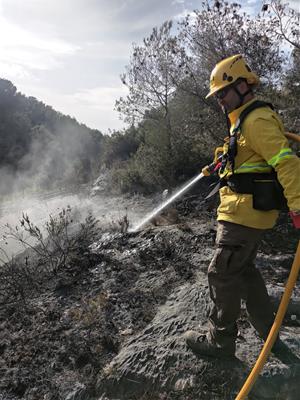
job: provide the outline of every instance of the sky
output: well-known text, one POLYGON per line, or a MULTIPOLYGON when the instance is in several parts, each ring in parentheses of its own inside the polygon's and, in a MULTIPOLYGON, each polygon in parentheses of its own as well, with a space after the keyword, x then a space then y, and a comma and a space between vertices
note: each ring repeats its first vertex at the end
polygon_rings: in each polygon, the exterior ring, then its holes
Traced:
MULTIPOLYGON (((33 96, 51 106, 56 110, 76 118, 78 122, 106 133, 112 130, 126 127, 114 109, 115 101, 121 96, 126 96, 126 87, 121 83, 120 76, 125 70, 125 66, 129 64, 132 43, 141 44, 144 37, 149 36, 154 26, 159 26, 166 20, 179 20, 190 11, 201 8, 201 0, 24 0, 0 0, 0 78, 11 80, 19 91, 28 96, 33 96)), ((249 14, 256 14, 261 7, 261 0, 237 0, 242 6, 242 10, 249 14)), ((300 0, 289 0, 295 7, 299 7, 300 0)))

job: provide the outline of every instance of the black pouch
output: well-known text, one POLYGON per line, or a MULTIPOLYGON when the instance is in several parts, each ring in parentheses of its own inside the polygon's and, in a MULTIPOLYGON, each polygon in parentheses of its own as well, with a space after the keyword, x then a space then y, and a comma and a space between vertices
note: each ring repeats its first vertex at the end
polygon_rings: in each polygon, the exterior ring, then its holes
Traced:
POLYGON ((253 179, 253 208, 257 210, 268 211, 276 209, 277 210, 288 210, 287 203, 286 199, 283 193, 283 189, 277 179, 273 179, 267 180, 269 179, 259 180, 253 179))

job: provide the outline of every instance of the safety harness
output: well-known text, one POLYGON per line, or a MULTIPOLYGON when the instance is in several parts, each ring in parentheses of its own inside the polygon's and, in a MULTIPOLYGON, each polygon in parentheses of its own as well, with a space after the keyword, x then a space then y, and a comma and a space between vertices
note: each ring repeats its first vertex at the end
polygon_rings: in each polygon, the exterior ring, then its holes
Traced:
POLYGON ((237 154, 238 144, 237 146, 238 135, 241 131, 242 125, 246 117, 253 111, 258 108, 265 107, 269 107, 273 110, 274 108, 271 103, 258 100, 252 103, 241 113, 237 122, 233 130, 230 134, 228 146, 228 150, 222 157, 220 172, 223 173, 228 162, 232 171, 232 175, 227 178, 224 177, 220 180, 219 187, 228 186, 233 192, 244 194, 253 194, 253 208, 259 210, 268 211, 274 209, 287 209, 287 202, 284 196, 282 187, 277 178, 277 174, 273 168, 271 172, 265 173, 234 173, 235 167, 235 158, 237 154))
POLYGON ((253 111, 258 108, 265 107, 270 107, 273 111, 274 109, 273 105, 263 101, 257 100, 252 103, 245 109, 241 113, 238 119, 232 132, 230 132, 230 124, 228 116, 226 115, 228 131, 229 131, 229 140, 228 149, 227 153, 223 154, 222 158, 222 162, 220 170, 221 173, 223 173, 228 162, 234 175, 235 163, 235 158, 237 154, 237 148, 238 148, 237 144, 238 134, 240 133, 242 125, 247 116, 253 111))

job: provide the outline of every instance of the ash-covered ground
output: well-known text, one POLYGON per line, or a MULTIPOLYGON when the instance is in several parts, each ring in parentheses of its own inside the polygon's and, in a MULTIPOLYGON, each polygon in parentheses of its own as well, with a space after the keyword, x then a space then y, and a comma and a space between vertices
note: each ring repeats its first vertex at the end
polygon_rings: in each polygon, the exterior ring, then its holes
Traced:
MULTIPOLYGON (((97 237, 80 254, 76 253, 64 267, 52 273, 46 268, 35 269, 36 276, 26 283, 17 267, 11 272, 9 290, 3 273, 0 283, 0 400, 22 399, 31 400, 159 400, 234 399, 258 356, 263 344, 249 323, 244 306, 238 323, 239 331, 236 359, 223 361, 194 355, 185 345, 181 335, 188 329, 205 329, 210 303, 206 278, 206 271, 214 250, 216 228, 214 208, 201 202, 194 196, 178 204, 179 218, 175 221, 162 220, 159 226, 148 225, 139 233, 123 233, 101 228, 97 237)), ((297 400, 298 396, 300 373, 300 288, 297 284, 281 330, 281 336, 291 352, 279 360, 272 354, 248 399, 297 400)), ((290 269, 299 236, 284 214, 275 229, 266 234, 259 251, 257 264, 266 280, 275 308, 279 303, 290 269)), ((18 258, 30 269, 30 252, 18 258)))

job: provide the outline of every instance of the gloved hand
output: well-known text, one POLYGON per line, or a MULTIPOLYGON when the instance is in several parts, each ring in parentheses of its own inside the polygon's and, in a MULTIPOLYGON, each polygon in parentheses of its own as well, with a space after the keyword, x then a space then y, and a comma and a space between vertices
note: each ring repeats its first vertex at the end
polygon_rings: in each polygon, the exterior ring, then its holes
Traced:
POLYGON ((292 219, 294 226, 296 229, 300 229, 300 211, 296 210, 298 211, 290 211, 290 216, 292 219))

